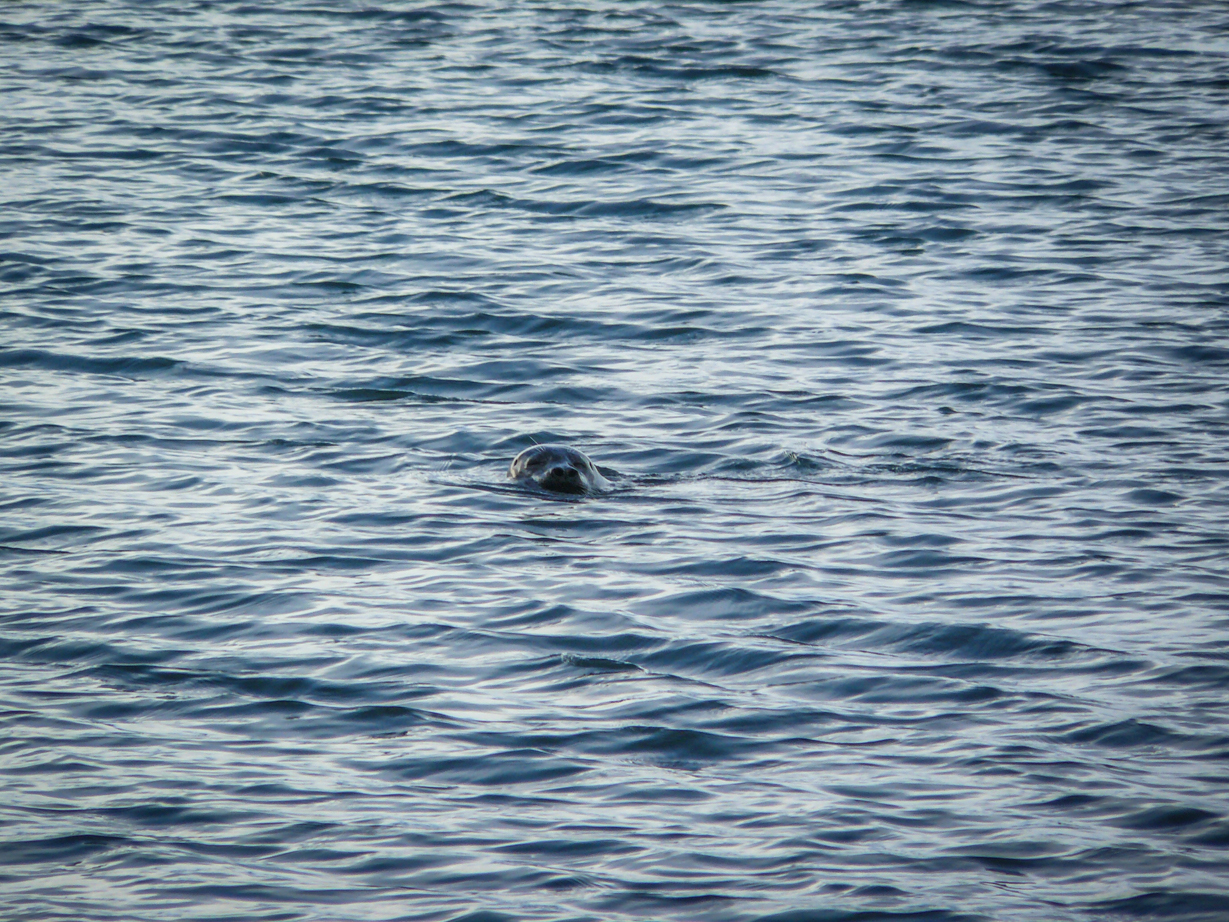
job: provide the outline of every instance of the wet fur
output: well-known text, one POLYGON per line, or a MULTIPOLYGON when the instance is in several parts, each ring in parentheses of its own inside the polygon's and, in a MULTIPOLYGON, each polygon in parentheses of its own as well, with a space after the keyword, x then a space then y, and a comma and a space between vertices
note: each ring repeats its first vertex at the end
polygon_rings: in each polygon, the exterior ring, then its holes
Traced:
POLYGON ((577 495, 598 492, 610 489, 610 484, 597 470, 589 458, 579 451, 565 446, 549 445, 537 445, 523 451, 514 459, 509 470, 509 478, 516 480, 531 480, 544 489, 554 492, 577 495))

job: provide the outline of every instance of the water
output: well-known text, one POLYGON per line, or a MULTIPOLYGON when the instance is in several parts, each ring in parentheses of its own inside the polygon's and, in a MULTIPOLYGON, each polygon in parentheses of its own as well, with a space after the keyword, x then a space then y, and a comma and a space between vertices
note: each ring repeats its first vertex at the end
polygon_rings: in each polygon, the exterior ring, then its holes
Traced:
POLYGON ((787 3, 412 5, 70 2, 3 6, 2 48, 0 633, 0 916, 44 920, 973 920, 1222 920, 1229 915, 1229 533, 1229 9, 1218 3, 787 3), (616 484, 609 496, 556 499, 506 482, 509 459, 535 441, 575 444, 616 484))

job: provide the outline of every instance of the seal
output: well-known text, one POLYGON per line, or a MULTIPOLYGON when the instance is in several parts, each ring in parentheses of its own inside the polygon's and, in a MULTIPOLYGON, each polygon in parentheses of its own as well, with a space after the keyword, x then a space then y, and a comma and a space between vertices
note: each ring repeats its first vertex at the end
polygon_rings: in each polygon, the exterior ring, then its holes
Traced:
POLYGON ((531 480, 544 489, 559 493, 576 494, 591 493, 611 489, 611 484, 597 470, 589 458, 579 451, 569 447, 553 445, 537 445, 520 452, 512 462, 509 471, 509 478, 516 480, 531 480))

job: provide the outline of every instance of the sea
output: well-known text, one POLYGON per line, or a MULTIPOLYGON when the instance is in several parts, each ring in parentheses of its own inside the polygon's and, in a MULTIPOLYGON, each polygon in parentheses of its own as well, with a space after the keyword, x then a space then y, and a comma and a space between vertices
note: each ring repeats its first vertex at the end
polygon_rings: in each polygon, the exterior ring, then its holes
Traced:
POLYGON ((111 922, 1219 922, 1229 919, 1229 6, 1220 0, 887 0, 382 2, 378 0, 9 0, 0 7, 0 919, 111 922), (613 489, 567 496, 508 479, 510 460, 534 444, 570 445, 591 457, 613 489))

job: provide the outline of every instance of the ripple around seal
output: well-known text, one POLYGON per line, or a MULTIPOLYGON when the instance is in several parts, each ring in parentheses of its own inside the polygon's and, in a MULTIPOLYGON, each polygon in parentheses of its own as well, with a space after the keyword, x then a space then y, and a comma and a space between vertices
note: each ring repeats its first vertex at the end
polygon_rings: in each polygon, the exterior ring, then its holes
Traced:
POLYGON ((416 10, 330 1, 303 8, 68 0, 53 7, 9 4, 0 18, 1 155, 10 177, 0 192, 0 410, 0 818, 5 846, 0 915, 61 919, 468 919, 961 920, 1220 919, 1227 898, 1226 575, 1226 113, 1223 4, 939 3, 436 6, 416 10), (562 502, 507 482, 509 460, 534 443, 572 444, 594 458, 615 490, 562 502))

